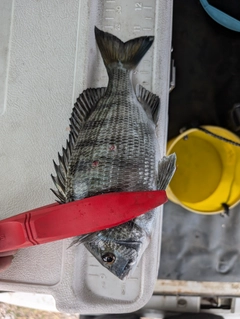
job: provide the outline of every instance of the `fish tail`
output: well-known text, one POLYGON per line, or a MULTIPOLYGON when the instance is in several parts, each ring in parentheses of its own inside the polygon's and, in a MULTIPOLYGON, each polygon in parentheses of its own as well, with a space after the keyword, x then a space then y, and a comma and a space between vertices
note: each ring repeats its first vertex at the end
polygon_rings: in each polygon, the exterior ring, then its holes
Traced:
POLYGON ((129 69, 134 69, 151 46, 153 42, 154 38, 153 36, 145 36, 136 38, 128 41, 124 43, 119 39, 115 36, 106 32, 104 32, 95 27, 95 35, 97 43, 103 59, 106 67, 113 63, 121 63, 124 68, 129 69))
POLYGON ((164 156, 158 165, 158 181, 157 186, 158 190, 162 190, 166 189, 172 178, 175 172, 176 168, 176 155, 175 153, 168 156, 164 156))

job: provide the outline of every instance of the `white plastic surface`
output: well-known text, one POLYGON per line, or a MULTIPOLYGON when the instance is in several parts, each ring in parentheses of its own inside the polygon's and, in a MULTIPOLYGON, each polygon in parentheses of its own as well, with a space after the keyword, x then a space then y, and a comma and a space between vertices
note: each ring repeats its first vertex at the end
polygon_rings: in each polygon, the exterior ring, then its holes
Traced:
MULTIPOLYGON (((68 119, 77 96, 86 88, 103 86, 107 85, 107 75, 94 39, 94 26, 114 34, 124 41, 143 35, 155 35, 154 47, 146 55, 136 71, 134 80, 161 97, 161 108, 158 132, 162 155, 165 153, 167 125, 168 118, 167 114, 171 42, 172 0, 150 0, 143 2, 128 0, 76 0, 60 1, 15 0, 14 5, 12 35, 6 111, 0 118, 0 191, 1 219, 52 202, 56 200, 49 190, 52 185, 50 175, 53 171, 52 159, 57 159, 57 154, 68 135, 69 127, 68 119)), ((138 267, 132 277, 122 282, 102 267, 86 250, 82 245, 68 249, 71 239, 22 250, 18 252, 11 267, 0 275, 0 290, 20 291, 53 294, 57 308, 64 312, 98 313, 119 312, 131 312, 143 306, 151 297, 157 277, 161 239, 161 212, 156 231, 138 267)))
POLYGON ((46 311, 53 312, 57 312, 57 310, 55 304, 55 299, 51 296, 52 295, 21 292, 6 292, 0 294, 0 302, 1 302, 18 306, 23 307, 24 307, 46 311))
POLYGON ((7 79, 9 64, 9 56, 11 40, 12 12, 13 14, 13 0, 1 0, 0 3, 0 44, 1 42, 0 49, 0 116, 4 113, 6 106, 7 85, 8 79, 7 79))

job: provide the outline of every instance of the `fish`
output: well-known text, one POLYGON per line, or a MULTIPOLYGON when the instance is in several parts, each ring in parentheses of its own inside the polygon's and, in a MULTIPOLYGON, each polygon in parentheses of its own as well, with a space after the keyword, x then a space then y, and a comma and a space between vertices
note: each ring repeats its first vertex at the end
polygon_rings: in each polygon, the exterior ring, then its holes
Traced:
MULTIPOLYGON (((160 101, 159 97, 138 84, 135 89, 132 82, 132 74, 135 68, 152 45, 154 40, 154 36, 143 36, 124 42, 112 34, 102 31, 95 27, 95 38, 108 74, 109 81, 107 87, 86 89, 79 96, 73 108, 70 120, 70 134, 65 146, 62 150, 62 155, 58 154, 58 166, 54 160, 56 175, 52 177, 56 190, 51 189, 61 204, 109 192, 142 191, 166 189, 175 171, 176 165, 176 154, 165 156, 159 162, 160 150, 156 133, 156 127, 159 117, 160 101)), ((116 227, 77 237, 71 245, 83 243, 88 251, 107 269, 121 280, 129 277, 136 267, 149 244, 156 221, 157 211, 156 209, 116 227)))

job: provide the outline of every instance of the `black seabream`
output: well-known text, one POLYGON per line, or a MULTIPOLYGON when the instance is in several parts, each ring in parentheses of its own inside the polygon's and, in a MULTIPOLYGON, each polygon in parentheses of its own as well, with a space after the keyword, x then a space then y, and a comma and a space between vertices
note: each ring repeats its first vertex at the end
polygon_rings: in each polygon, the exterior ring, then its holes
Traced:
MULTIPOLYGON (((100 194, 112 192, 153 190, 165 189, 169 183, 175 171, 175 155, 165 156, 159 162, 160 152, 155 130, 158 119, 160 103, 159 98, 139 85, 134 90, 131 78, 132 72, 153 43, 155 37, 149 36, 140 37, 124 42, 111 34, 95 29, 96 40, 109 76, 108 88, 86 89, 79 97, 74 106, 70 120, 70 126, 71 130, 66 148, 63 148, 63 153, 59 158, 59 166, 54 162, 57 177, 52 177, 58 191, 53 191, 61 203, 68 202, 100 194)), ((82 243, 102 265, 119 278, 123 279, 128 276, 138 263, 144 251, 148 245, 153 232, 157 211, 153 210, 131 221, 116 227, 76 238, 73 243, 82 243)))

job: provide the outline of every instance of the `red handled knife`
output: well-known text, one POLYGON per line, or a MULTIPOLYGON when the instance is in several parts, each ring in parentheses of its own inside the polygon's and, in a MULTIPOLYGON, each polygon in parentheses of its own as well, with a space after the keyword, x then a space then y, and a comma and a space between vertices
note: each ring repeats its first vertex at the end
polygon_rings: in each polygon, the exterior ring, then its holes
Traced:
POLYGON ((164 204, 167 200, 166 192, 163 190, 158 191, 124 192, 111 193, 99 195, 75 201, 65 204, 53 204, 28 211, 0 221, 0 252, 8 251, 46 243, 70 237, 78 236, 89 233, 117 226, 141 215, 160 205, 164 204))

